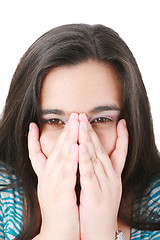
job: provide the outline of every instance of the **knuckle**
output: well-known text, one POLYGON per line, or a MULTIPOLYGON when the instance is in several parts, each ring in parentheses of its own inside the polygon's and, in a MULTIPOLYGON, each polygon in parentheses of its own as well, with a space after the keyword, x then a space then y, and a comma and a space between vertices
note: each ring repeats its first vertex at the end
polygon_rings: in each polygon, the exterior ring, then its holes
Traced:
POLYGON ((91 159, 91 160, 93 164, 97 164, 98 162, 98 158, 96 156, 92 156, 91 159))
POLYGON ((86 170, 84 173, 84 177, 87 179, 91 180, 95 178, 95 174, 93 170, 86 170))
POLYGON ((101 145, 97 147, 97 153, 100 154, 105 154, 105 150, 104 149, 101 145))

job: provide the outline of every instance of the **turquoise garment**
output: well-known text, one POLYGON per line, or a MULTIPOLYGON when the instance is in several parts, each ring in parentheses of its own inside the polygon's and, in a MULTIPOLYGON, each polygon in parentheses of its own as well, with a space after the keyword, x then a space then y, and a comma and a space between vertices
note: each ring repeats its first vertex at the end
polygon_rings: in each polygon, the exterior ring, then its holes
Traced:
MULTIPOLYGON (((20 232, 22 228, 22 222, 23 222, 22 218, 23 212, 23 193, 16 190, 9 189, 7 190, 0 190, 0 239, 11 240, 15 238, 20 232)), ((8 177, 0 174, 0 185, 4 184, 7 185, 11 182, 10 181, 8 177)), ((14 181, 16 181, 16 178, 13 178, 14 181)))
MULTIPOLYGON (((16 190, 0 190, 0 240, 2 239, 12 240, 18 235, 22 228, 23 218, 22 219, 23 211, 23 193, 16 190)), ((154 180, 148 187, 141 201, 135 201, 133 211, 133 218, 137 219, 136 218, 136 212, 140 210, 140 217, 145 220, 155 221, 160 223, 160 177, 154 180)), ((131 240, 160 240, 160 231, 144 231, 138 230, 131 228, 131 240)), ((0 174, 0 184, 9 184, 9 178, 6 176, 0 174)))
MULTIPOLYGON (((133 212, 133 219, 137 220, 138 221, 142 220, 146 222, 146 221, 159 223, 159 227, 160 225, 160 176, 153 179, 153 180, 148 186, 145 192, 141 201, 137 200, 134 201, 133 212)), ((137 230, 132 228, 131 231, 131 240, 150 240, 148 239, 155 240, 160 240, 160 230, 156 231, 147 231, 137 230)))

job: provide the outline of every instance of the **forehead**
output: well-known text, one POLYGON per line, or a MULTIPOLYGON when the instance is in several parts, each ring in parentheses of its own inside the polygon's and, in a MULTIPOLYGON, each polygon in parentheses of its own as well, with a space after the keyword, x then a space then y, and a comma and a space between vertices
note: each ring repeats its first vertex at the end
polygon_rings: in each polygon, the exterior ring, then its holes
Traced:
POLYGON ((42 87, 41 94, 41 109, 50 109, 52 108, 61 109, 68 113, 73 112, 86 112, 93 108, 97 106, 104 105, 114 105, 120 108, 121 102, 121 87, 119 78, 117 73, 113 66, 109 64, 99 63, 100 62, 89 61, 76 65, 72 66, 58 67, 53 69, 49 72, 44 80, 42 87))

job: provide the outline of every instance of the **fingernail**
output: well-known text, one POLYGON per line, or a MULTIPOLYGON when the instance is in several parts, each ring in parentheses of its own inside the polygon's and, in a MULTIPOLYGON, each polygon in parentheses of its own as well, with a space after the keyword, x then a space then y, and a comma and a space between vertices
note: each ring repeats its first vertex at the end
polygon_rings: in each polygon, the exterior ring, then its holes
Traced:
POLYGON ((122 122, 125 128, 127 126, 126 123, 125 119, 122 119, 122 122))
POLYGON ((69 122, 74 120, 75 118, 76 120, 77 114, 78 113, 71 113, 69 118, 69 122))
POLYGON ((31 122, 29 125, 29 131, 32 131, 33 129, 33 124, 31 122))
POLYGON ((32 135, 37 135, 36 129, 35 128, 34 123, 30 123, 29 128, 29 133, 32 135))
POLYGON ((85 113, 82 113, 81 116, 81 120, 85 122, 88 122, 88 119, 85 113))

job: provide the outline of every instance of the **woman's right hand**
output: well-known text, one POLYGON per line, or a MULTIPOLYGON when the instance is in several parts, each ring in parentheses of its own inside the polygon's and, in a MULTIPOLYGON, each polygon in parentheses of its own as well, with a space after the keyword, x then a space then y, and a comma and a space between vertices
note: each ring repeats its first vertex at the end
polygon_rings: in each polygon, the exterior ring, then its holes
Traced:
POLYGON ((47 240, 51 239, 58 240, 79 240, 79 221, 78 208, 76 202, 76 192, 75 194, 76 177, 78 162, 78 144, 77 144, 79 128, 78 118, 78 114, 74 113, 74 120, 72 120, 73 116, 71 113, 70 118, 59 137, 50 156, 46 158, 41 149, 39 138, 39 129, 35 123, 31 123, 29 132, 28 137, 28 142, 29 156, 34 170, 38 178, 38 196, 42 217, 42 224, 40 234, 33 239, 40 239, 47 240))

